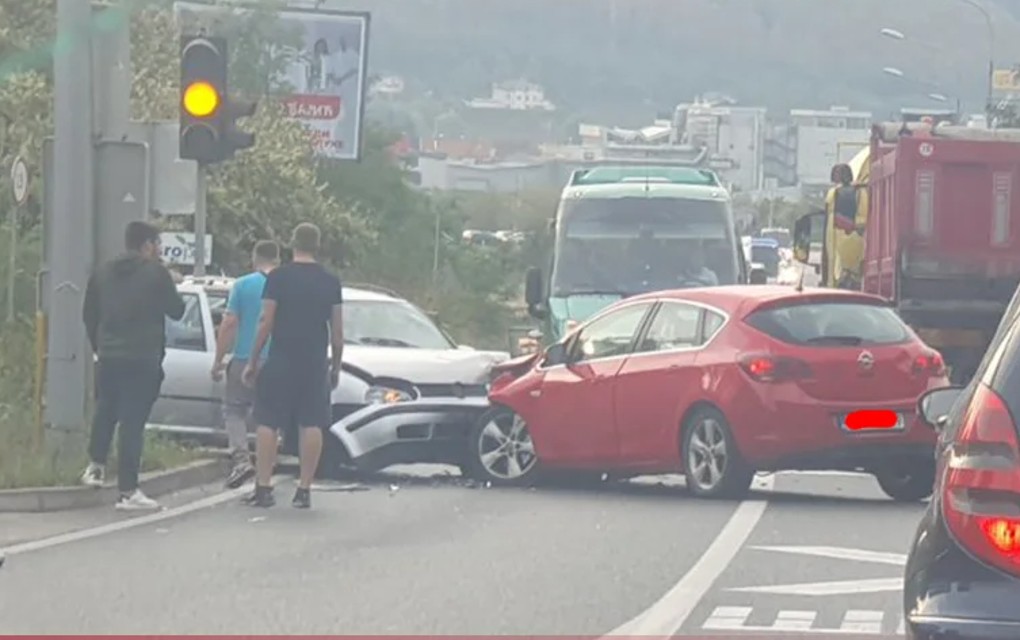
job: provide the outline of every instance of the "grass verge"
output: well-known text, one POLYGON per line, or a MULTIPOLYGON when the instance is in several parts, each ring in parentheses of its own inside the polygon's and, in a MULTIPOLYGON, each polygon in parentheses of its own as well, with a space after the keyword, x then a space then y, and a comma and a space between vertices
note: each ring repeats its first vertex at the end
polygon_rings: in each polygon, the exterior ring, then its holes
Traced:
MULTIPOLYGON (((34 448, 34 420, 30 405, 32 396, 32 327, 15 325, 4 327, 0 332, 0 489, 65 486, 76 485, 87 461, 84 440, 87 436, 87 430, 83 429, 84 435, 78 449, 58 457, 44 446, 40 452, 34 448)), ((146 435, 141 466, 143 472, 159 471, 180 466, 204 457, 200 452, 151 433, 146 435)), ((107 465, 112 479, 117 467, 116 440, 107 465)))
MULTIPOLYGON (((58 457, 50 450, 35 451, 33 445, 31 414, 25 410, 23 420, 10 420, 10 414, 0 424, 0 489, 65 486, 76 486, 88 459, 82 444, 80 449, 58 457)), ((164 437, 151 433, 146 435, 141 464, 141 472, 148 472, 172 469, 205 457, 200 451, 183 446, 164 437)), ((117 462, 116 442, 107 465, 111 482, 115 477, 117 462)))

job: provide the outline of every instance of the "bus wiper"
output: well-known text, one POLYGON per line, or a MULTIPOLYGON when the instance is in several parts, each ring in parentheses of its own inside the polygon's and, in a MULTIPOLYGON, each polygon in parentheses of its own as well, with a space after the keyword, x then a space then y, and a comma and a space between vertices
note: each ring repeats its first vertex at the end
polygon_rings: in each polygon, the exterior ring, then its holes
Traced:
POLYGON ((806 339, 804 342, 807 344, 832 344, 850 346, 857 346, 863 343, 864 339, 858 336, 843 335, 819 336, 806 339))
POLYGON ((576 295, 616 295, 622 297, 626 297, 630 294, 621 290, 610 288, 605 288, 593 287, 591 288, 582 288, 566 289, 561 292, 558 292, 559 295, 567 296, 576 295))

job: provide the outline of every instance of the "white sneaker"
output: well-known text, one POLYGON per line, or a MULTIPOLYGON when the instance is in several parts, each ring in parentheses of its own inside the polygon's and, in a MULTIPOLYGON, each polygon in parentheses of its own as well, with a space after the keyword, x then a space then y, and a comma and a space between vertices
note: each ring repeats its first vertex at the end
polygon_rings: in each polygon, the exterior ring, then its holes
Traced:
POLYGON ((139 490, 135 490, 131 495, 121 495, 115 505, 115 509, 125 511, 158 510, 162 507, 157 502, 148 497, 139 490))
POLYGON ((84 472, 81 478, 81 484, 92 487, 102 487, 105 482, 105 468, 101 465, 94 463, 90 463, 84 472))

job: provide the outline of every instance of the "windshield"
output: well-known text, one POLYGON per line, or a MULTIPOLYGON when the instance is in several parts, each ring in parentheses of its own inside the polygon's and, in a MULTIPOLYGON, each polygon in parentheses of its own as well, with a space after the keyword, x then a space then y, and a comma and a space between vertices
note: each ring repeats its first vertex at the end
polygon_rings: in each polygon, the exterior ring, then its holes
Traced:
POLYGON ((672 198, 626 197, 628 198, 567 200, 562 205, 552 281, 552 295, 557 296, 585 293, 609 293, 628 295, 663 289, 733 284, 737 281, 738 248, 731 230, 729 206, 726 202, 672 198))
POLYGON ((428 316, 409 303, 397 300, 393 301, 385 300, 373 301, 356 300, 343 302, 344 338, 350 344, 448 350, 456 347, 428 316))
POLYGON ((834 302, 814 303, 809 302, 760 311, 748 316, 747 321, 750 325, 776 339, 792 344, 826 346, 836 345, 859 346, 898 344, 909 340, 910 335, 903 322, 892 309, 871 304, 834 302))
POLYGON ((762 232, 760 237, 777 241, 780 248, 787 249, 792 247, 792 237, 789 231, 785 229, 770 229, 762 232))
POLYGON ((773 277, 778 276, 779 265, 780 261, 778 250, 776 247, 764 246, 751 246, 751 262, 763 265, 768 275, 773 277))

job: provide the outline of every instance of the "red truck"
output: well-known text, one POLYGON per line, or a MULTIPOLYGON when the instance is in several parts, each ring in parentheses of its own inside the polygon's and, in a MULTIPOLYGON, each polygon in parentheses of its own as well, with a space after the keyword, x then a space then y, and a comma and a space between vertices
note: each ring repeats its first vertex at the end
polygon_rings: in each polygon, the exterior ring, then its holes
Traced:
MULTIPOLYGON (((868 193, 863 256, 858 270, 861 289, 890 299, 906 322, 930 345, 941 352, 954 382, 966 383, 973 374, 1020 280, 1020 130, 980 130, 946 124, 892 123, 873 125, 868 156, 855 179, 868 193)), ((832 239, 826 232, 833 213, 818 210, 799 218, 794 229, 795 256, 806 263, 811 238, 832 239)), ((822 262, 830 260, 834 252, 826 245, 822 262)), ((833 273, 829 264, 822 264, 821 273, 833 273)))

